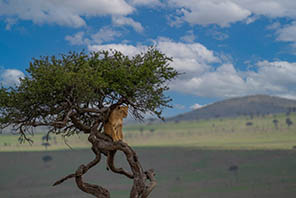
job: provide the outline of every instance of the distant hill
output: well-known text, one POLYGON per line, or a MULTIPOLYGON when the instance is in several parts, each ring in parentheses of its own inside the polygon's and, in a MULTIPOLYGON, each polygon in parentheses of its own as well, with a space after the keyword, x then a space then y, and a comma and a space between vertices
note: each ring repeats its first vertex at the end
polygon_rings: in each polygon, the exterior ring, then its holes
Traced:
POLYGON ((246 115, 251 116, 273 114, 291 112, 296 112, 296 100, 292 100, 273 96, 263 95, 255 95, 253 96, 248 96, 229 99, 217 102, 192 111, 187 113, 182 114, 166 119, 168 121, 196 120, 203 119, 208 119, 230 117, 234 117, 246 115))

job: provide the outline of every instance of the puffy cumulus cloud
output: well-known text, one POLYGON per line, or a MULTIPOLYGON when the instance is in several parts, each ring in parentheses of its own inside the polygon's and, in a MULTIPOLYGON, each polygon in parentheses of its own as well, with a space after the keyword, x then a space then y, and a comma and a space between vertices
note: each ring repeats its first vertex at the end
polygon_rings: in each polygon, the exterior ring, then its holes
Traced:
POLYGON ((59 25, 63 25, 75 27, 80 27, 85 25, 86 23, 83 17, 99 16, 108 15, 125 15, 129 14, 133 12, 134 8, 127 3, 123 0, 83 0, 85 1, 77 0, 37 0, 26 0, 25 4, 23 0, 7 0, 5 1, 0 1, 0 16, 8 17, 9 18, 14 17, 18 19, 25 20, 30 20, 37 24, 48 23, 54 23, 59 25))
POLYGON ((227 26, 232 23, 246 19, 246 18, 252 14, 249 10, 242 7, 235 2, 228 0, 216 1, 218 0, 189 0, 185 1, 181 0, 169 0, 170 3, 177 6, 177 7, 181 7, 179 11, 182 15, 182 19, 187 22, 191 24, 206 25, 213 24, 217 24, 223 27, 227 26))
POLYGON ((23 78, 25 76, 23 72, 19 70, 13 69, 8 69, 1 71, 2 74, 0 75, 1 83, 2 84, 5 86, 14 86, 19 84, 20 80, 20 78, 23 78))
POLYGON ((163 39, 159 39, 155 44, 158 48, 168 56, 173 58, 172 66, 179 71, 189 73, 185 75, 193 75, 205 72, 210 68, 209 64, 219 62, 220 60, 216 55, 215 57, 214 52, 208 49, 203 45, 199 43, 189 43, 189 44, 163 39))
POLYGON ((121 33, 112 29, 109 27, 104 27, 102 28, 96 33, 92 35, 91 36, 93 42, 96 43, 101 44, 101 43, 114 40, 116 37, 120 37, 121 35, 121 33))
POLYGON ((84 37, 85 35, 85 33, 83 32, 79 32, 75 34, 72 36, 68 35, 65 37, 65 41, 66 39, 69 43, 70 42, 71 45, 85 45, 89 43, 89 40, 84 37))
POLYGON ((203 25, 216 24, 224 27, 228 26, 232 23, 240 21, 244 21, 248 24, 253 22, 261 16, 272 18, 277 18, 286 17, 294 19, 296 18, 296 1, 284 0, 259 0, 261 1, 253 0, 189 0, 185 1, 181 0, 168 0, 170 5, 178 8, 176 15, 182 15, 176 19, 180 19, 194 25, 194 24, 203 25))
POLYGON ((254 94, 267 94, 281 96, 283 97, 296 98, 296 89, 295 85, 296 81, 295 77, 296 73, 296 63, 291 63, 283 61, 272 62, 264 61, 256 63, 257 71, 252 71, 242 72, 234 68, 233 64, 223 64, 215 70, 206 72, 204 74, 187 79, 180 79, 174 82, 172 86, 174 90, 193 94, 198 96, 218 98, 225 98, 245 95, 254 94))
POLYGON ((244 81, 242 77, 237 72, 232 64, 224 64, 213 71, 208 71, 200 75, 198 75, 185 79, 179 79, 173 82, 172 86, 171 86, 173 90, 179 91, 199 96, 206 97, 217 97, 222 98, 238 96, 246 93, 246 86, 244 81))
POLYGON ((85 45, 100 44, 104 42, 112 41, 116 38, 121 36, 122 34, 118 31, 114 30, 111 28, 106 26, 106 27, 101 28, 98 32, 91 34, 83 32, 79 32, 73 35, 68 35, 64 38, 72 45, 85 45))
POLYGON ((131 26, 135 31, 139 32, 143 32, 144 28, 142 27, 141 23, 135 21, 131 18, 122 16, 116 16, 112 18, 112 21, 114 25, 123 26, 131 26))
POLYGON ((272 18, 283 17, 289 17, 293 18, 296 17, 295 11, 296 7, 296 3, 295 1, 285 0, 263 0, 259 1, 253 0, 232 0, 232 1, 249 10, 254 14, 256 15, 260 15, 272 18))
MULTIPOLYGON (((237 70, 229 60, 225 61, 222 57, 215 55, 215 53, 199 43, 184 43, 176 42, 166 39, 160 39, 154 42, 158 49, 159 49, 174 60, 170 65, 184 74, 170 83, 171 90, 203 97, 220 98, 224 98, 240 96, 252 94, 266 94, 292 98, 292 97, 296 98, 296 87, 294 86, 296 83, 296 62, 292 63, 283 61, 276 61, 272 62, 266 61, 260 61, 255 64, 256 70, 244 71, 237 70)), ((148 46, 139 45, 137 46, 125 44, 109 44, 107 45, 90 45, 88 50, 102 50, 115 49, 120 51, 129 56, 133 56, 146 50, 148 46)))
POLYGON ((248 72, 247 75, 246 82, 249 87, 258 92, 268 93, 272 93, 276 95, 292 95, 296 96, 296 87, 294 86, 296 82, 296 63, 292 63, 284 61, 278 61, 272 62, 266 61, 262 61, 257 63, 258 72, 248 72))
MULTIPOLYGON (((194 73, 201 73, 209 69, 209 63, 219 62, 221 60, 215 56, 213 51, 207 49, 206 47, 199 43, 192 43, 188 44, 179 42, 175 42, 170 40, 161 38, 154 43, 161 52, 165 53, 169 57, 173 57, 173 61, 171 64, 174 68, 181 72, 187 72, 191 75, 194 73)), ((136 46, 125 44, 108 44, 104 45, 89 45, 88 49, 91 51, 114 49, 118 50, 129 56, 133 56, 137 54, 146 50, 148 46, 140 45, 136 46)))

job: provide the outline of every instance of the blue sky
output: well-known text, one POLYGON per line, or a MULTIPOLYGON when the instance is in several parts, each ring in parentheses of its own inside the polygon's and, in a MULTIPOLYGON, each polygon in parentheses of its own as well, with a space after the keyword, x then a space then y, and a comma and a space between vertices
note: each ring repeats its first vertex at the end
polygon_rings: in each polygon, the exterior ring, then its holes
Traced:
POLYGON ((0 0, 0 82, 6 86, 17 84, 20 77, 26 75, 25 70, 33 57, 55 55, 73 50, 77 51, 83 49, 87 51, 107 49, 117 49, 128 55, 133 55, 145 50, 148 46, 155 45, 163 52, 174 59, 171 65, 179 71, 185 73, 178 79, 170 83, 171 90, 167 94, 173 98, 172 104, 175 108, 166 111, 164 115, 169 116, 188 111, 219 100, 233 97, 257 94, 266 94, 296 99, 296 1, 291 0, 157 0, 27 0, 0 0))

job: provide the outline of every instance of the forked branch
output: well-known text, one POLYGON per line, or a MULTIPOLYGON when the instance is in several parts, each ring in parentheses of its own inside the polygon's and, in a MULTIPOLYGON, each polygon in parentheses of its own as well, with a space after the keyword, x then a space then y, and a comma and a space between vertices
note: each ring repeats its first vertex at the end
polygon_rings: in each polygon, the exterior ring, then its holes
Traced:
POLYGON ((60 184, 68 179, 75 177, 76 184, 82 191, 93 195, 98 198, 109 198, 110 194, 108 190, 100 186, 96 185, 90 184, 83 182, 82 177, 89 169, 98 164, 101 158, 101 153, 107 154, 107 163, 109 168, 115 173, 122 174, 134 181, 132 189, 130 193, 130 198, 147 198, 152 191, 156 185, 156 181, 154 177, 154 171, 151 169, 147 171, 143 170, 136 154, 130 146, 123 142, 113 142, 111 138, 110 138, 104 134, 97 132, 96 128, 92 128, 91 132, 88 139, 92 145, 92 149, 96 156, 96 158, 85 166, 86 165, 81 165, 74 174, 71 174, 65 177, 54 183, 54 186, 60 184), (115 155, 118 150, 124 153, 129 164, 131 169, 131 173, 126 171, 122 168, 115 168, 114 161, 115 155))

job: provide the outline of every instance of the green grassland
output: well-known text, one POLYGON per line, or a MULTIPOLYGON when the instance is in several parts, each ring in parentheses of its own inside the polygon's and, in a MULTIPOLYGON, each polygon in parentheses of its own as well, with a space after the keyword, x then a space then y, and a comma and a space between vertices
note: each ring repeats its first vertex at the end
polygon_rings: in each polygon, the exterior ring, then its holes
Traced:
MULTIPOLYGON (((154 168, 156 172, 156 177, 158 184, 152 193, 150 198, 194 198, 198 197, 217 198, 290 198, 296 198, 296 152, 293 150, 275 150, 271 151, 253 150, 209 150, 187 147, 138 147, 136 150, 142 165, 145 169, 154 168), (235 165, 239 168, 235 171, 229 171, 231 165, 235 165)), ((0 198, 30 198, 34 197, 47 198, 90 198, 90 196, 80 191, 76 186, 74 180, 69 180, 58 186, 54 187, 50 186, 57 180, 75 171, 77 167, 88 162, 94 157, 92 153, 89 149, 82 150, 64 151, 30 152, 1 152, 0 157, 1 161, 0 166, 1 173, 0 178, 0 198), (41 159, 45 156, 51 156, 53 161, 45 162, 41 159)), ((112 198, 127 198, 132 185, 132 180, 120 175, 118 175, 106 170, 106 164, 104 156, 98 166, 91 169, 84 177, 85 181, 94 184, 102 185, 110 190, 112 198)), ((116 166, 127 168, 125 157, 119 152, 116 159, 116 166)))
MULTIPOLYGON (((286 123, 286 114, 261 117, 244 117, 224 119, 194 121, 190 122, 137 124, 124 126, 124 140, 134 147, 144 168, 155 168, 158 185, 151 195, 151 198, 193 198, 198 197, 221 198, 276 198, 280 197, 291 198, 296 197, 296 149, 292 147, 296 146, 296 114, 288 115, 293 123, 289 128, 286 123), (230 171, 229 167, 234 165, 238 167, 237 171, 230 171), (276 128, 273 122, 276 118, 279 122, 276 128), (246 126, 249 121, 252 125, 246 126)), ((90 196, 77 189, 72 179, 56 187, 50 185, 62 177, 74 172, 80 164, 87 163, 94 157, 91 150, 82 148, 90 148, 86 135, 78 135, 65 139, 60 136, 51 136, 49 142, 51 146, 47 148, 42 146, 44 133, 37 133, 32 137, 34 144, 21 144, 17 143, 18 135, 0 135, 0 197, 17 198, 41 197, 86 198, 90 196), (44 161, 43 156, 51 156, 52 161, 44 161), (71 151, 64 141, 74 149, 71 151), (22 152, 24 151, 42 151, 40 152, 22 152)), ((123 198, 127 197, 132 184, 131 180, 106 170, 105 156, 101 163, 89 171, 83 178, 88 182, 101 185, 111 190, 111 198, 123 198)), ((116 167, 129 168, 123 155, 119 152, 116 159, 116 167)))
MULTIPOLYGON (((159 147, 169 146, 186 147, 194 147, 208 149, 292 149, 296 144, 296 114, 289 115, 281 114, 279 115, 274 115, 255 117, 251 118, 247 117, 232 118, 183 122, 158 123, 138 124, 128 125, 124 127, 124 140, 133 146, 142 147, 158 146, 159 147), (285 123, 288 116, 293 124, 289 126, 285 123), (276 127, 272 120, 279 120, 276 127), (252 123, 248 127, 247 123, 252 123)), ((90 144, 88 143, 86 135, 77 135, 65 139, 60 136, 51 135, 50 146, 46 148, 41 144, 46 141, 42 141, 43 133, 37 133, 32 138, 34 142, 32 145, 28 144, 18 144, 18 135, 0 135, 0 151, 33 151, 56 150, 62 150, 69 149, 69 144, 73 149, 89 148, 90 144)))

